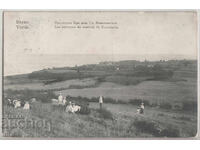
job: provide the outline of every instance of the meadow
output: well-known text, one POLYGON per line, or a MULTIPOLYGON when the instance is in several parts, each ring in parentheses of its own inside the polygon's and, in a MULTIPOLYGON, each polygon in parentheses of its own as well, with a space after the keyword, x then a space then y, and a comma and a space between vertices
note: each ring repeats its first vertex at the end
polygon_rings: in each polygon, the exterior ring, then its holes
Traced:
MULTIPOLYGON (((13 109, 15 108, 4 106, 5 114, 9 114, 11 116, 23 116, 25 119, 37 121, 38 120, 44 120, 50 122, 50 128, 43 127, 26 128, 27 126, 21 127, 11 128, 7 124, 8 128, 4 130, 4 135, 11 137, 57 137, 74 138, 93 137, 100 138, 105 137, 109 138, 111 137, 116 138, 121 137, 125 138, 146 137, 194 137, 196 134, 196 129, 197 119, 195 113, 188 113, 184 114, 180 112, 156 108, 146 107, 144 115, 140 115, 136 113, 137 106, 116 104, 105 104, 103 112, 102 113, 99 109, 98 103, 90 103, 89 107, 91 110, 89 114, 70 114, 63 111, 59 108, 55 110, 50 103, 44 103, 38 102, 32 105, 32 109, 29 111, 21 109, 13 109)), ((18 120, 16 118, 16 123, 18 120)))
MULTIPOLYGON (((4 135, 14 137, 44 137, 87 138, 96 137, 94 138, 112 137, 116 138, 121 137, 125 138, 146 137, 195 137, 197 129, 197 74, 196 61, 188 61, 184 60, 176 61, 171 61, 164 62, 162 61, 156 62, 148 62, 152 65, 146 65, 147 62, 128 61, 118 62, 114 64, 106 63, 101 63, 98 65, 85 65, 77 67, 57 68, 39 71, 24 75, 10 76, 4 78, 4 116, 21 116, 26 120, 29 119, 37 121, 41 120, 50 122, 50 131, 47 127, 34 128, 5 128, 4 135), (57 98, 60 92, 67 97, 67 101, 74 102, 82 107, 82 112, 75 114, 70 114, 64 111, 64 107, 53 107, 51 103, 51 98, 57 98), (17 98, 23 101, 30 101, 31 98, 36 98, 36 102, 31 104, 31 110, 24 110, 21 108, 15 109, 7 105, 6 101, 9 98, 13 99, 17 98), (137 114, 137 108, 142 102, 145 104, 145 115, 137 114), (101 94, 104 99, 103 110, 99 109, 98 99, 101 94)), ((7 117, 7 126, 10 119, 7 117)))

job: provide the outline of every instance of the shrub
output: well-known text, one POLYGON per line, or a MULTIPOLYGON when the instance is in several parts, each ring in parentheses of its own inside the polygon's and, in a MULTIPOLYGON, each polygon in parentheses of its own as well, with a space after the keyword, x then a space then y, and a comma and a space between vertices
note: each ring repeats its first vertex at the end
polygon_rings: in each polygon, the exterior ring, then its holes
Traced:
POLYGON ((171 104, 167 102, 164 102, 160 104, 160 108, 165 109, 172 109, 172 105, 171 104))
POLYGON ((108 119, 113 119, 113 114, 109 111, 103 108, 104 109, 100 109, 96 110, 98 111, 101 118, 108 119))
POLYGON ((82 106, 79 112, 81 114, 87 115, 90 114, 91 111, 90 111, 89 107, 85 106, 82 106))

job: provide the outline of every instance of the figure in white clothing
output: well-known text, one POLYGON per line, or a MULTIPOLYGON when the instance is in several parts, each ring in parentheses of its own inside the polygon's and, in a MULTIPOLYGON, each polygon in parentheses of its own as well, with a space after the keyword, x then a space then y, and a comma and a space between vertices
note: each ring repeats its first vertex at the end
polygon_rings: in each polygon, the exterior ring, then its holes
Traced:
POLYGON ((66 111, 67 112, 72 113, 73 111, 73 109, 71 101, 70 101, 68 106, 67 104, 66 111))
POLYGON ((58 97, 58 104, 62 104, 63 102, 63 97, 61 93, 60 94, 58 97))
POLYGON ((137 113, 142 114, 144 114, 144 103, 142 102, 140 106, 137 110, 137 113))
POLYGON ((21 101, 19 100, 13 100, 14 109, 15 108, 21 107, 21 101))
POLYGON ((64 106, 65 105, 67 101, 65 96, 64 98, 63 101, 64 106))
POLYGON ((102 109, 103 101, 103 97, 101 95, 99 99, 100 109, 102 109))
POLYGON ((30 108, 29 102, 25 102, 25 104, 23 108, 23 109, 27 110, 31 109, 30 108))

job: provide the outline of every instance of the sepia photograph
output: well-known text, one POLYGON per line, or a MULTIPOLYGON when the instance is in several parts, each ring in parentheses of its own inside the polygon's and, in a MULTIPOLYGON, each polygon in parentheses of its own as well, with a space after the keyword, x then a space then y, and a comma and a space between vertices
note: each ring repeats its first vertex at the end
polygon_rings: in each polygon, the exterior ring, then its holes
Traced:
POLYGON ((198 64, 198 11, 141 11, 3 11, 3 42, 2 61, 3 65, 2 90, 2 135, 6 138, 15 138, 90 139, 114 139, 161 138, 196 138, 198 126, 198 92, 197 88, 198 64))

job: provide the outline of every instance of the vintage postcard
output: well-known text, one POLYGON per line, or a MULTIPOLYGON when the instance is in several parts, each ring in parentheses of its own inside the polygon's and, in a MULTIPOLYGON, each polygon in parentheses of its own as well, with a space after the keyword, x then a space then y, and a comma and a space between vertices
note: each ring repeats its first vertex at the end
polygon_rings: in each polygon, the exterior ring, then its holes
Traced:
POLYGON ((191 11, 4 11, 2 15, 2 47, 2 72, 2 138, 19 138, 81 139, 104 139, 113 138, 117 139, 152 138, 197 138, 198 124, 198 81, 198 11, 191 11))

